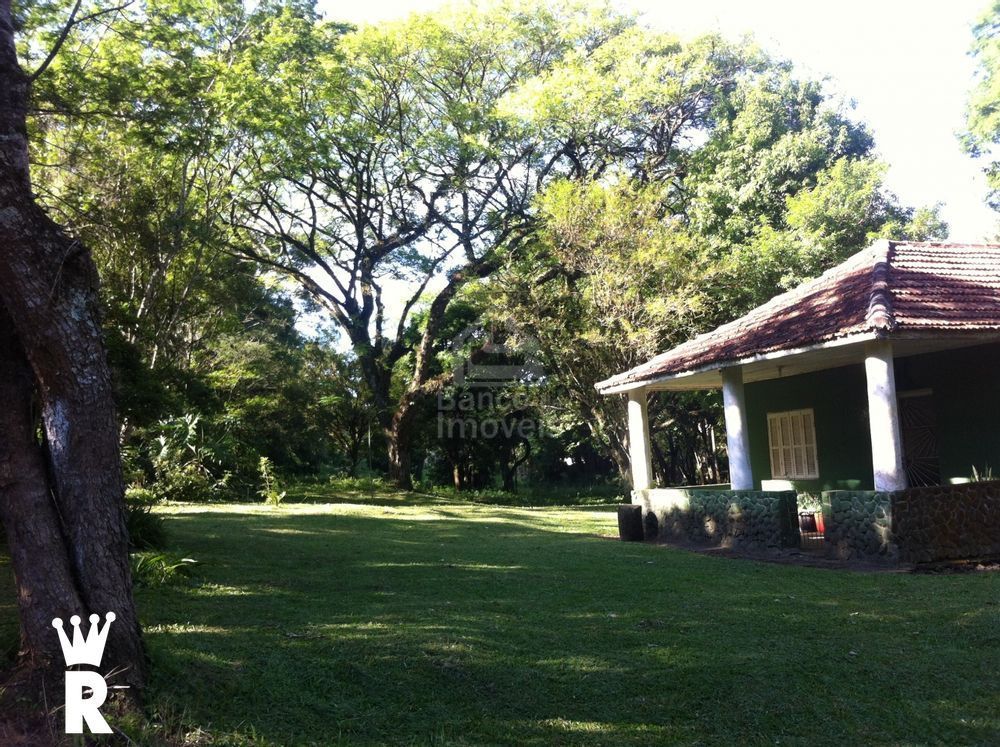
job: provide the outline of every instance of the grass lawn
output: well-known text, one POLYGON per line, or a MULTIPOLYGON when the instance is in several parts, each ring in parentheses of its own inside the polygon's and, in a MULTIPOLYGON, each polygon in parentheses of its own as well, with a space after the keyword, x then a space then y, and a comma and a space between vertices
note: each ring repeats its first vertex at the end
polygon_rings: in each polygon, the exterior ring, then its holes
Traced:
POLYGON ((173 547, 202 562, 194 579, 183 584, 137 591, 155 669, 150 700, 159 715, 198 744, 464 743, 725 744, 736 743, 995 743, 1000 741, 1000 573, 934 576, 853 573, 722 559, 599 538, 616 533, 614 513, 591 508, 505 508, 378 495, 366 502, 261 506, 196 506, 166 508, 173 547))

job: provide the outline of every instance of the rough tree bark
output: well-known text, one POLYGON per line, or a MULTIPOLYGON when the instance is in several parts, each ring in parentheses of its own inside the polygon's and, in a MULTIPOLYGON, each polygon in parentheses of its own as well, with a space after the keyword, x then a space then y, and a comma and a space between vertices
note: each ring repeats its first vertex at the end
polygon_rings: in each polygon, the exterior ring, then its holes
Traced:
POLYGON ((35 203, 30 186, 26 121, 30 84, 16 57, 10 0, 0 0, 0 300, 4 365, 0 373, 4 389, 5 427, 0 436, 0 463, 17 472, 0 482, 3 517, 19 586, 23 644, 21 663, 31 666, 50 666, 55 636, 50 620, 71 610, 82 616, 114 610, 118 619, 111 627, 101 669, 116 672, 116 680, 140 689, 144 683, 146 666, 139 624, 132 597, 117 424, 98 306, 96 269, 86 248, 66 235, 35 203), (32 388, 39 401, 47 455, 45 475, 40 474, 39 449, 33 443, 34 423, 26 420, 32 388), (39 594, 32 583, 42 575, 46 579, 39 594), (25 359, 32 373, 26 384, 25 359))
POLYGON ((390 480, 398 489, 409 490, 413 489, 411 456, 416 394, 412 394, 402 399, 393 413, 389 425, 384 431, 387 444, 389 475, 390 480))
POLYGON ((58 615, 66 619, 83 609, 77 592, 57 513, 49 491, 43 452, 36 438, 36 422, 32 412, 33 374, 15 335, 4 308, 0 305, 0 402, 5 404, 0 410, 0 520, 6 529, 15 572, 21 622, 22 648, 31 667, 46 669, 59 661, 59 643, 50 626, 52 617, 58 615))

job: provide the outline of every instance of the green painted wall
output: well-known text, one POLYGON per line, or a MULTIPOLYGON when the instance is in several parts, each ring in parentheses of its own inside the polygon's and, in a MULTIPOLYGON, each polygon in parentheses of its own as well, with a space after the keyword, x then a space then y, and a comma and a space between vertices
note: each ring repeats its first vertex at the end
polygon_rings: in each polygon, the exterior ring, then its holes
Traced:
POLYGON ((817 493, 827 490, 847 490, 870 489, 874 486, 867 409, 867 392, 864 368, 861 364, 801 375, 747 384, 745 390, 752 469, 755 482, 759 486, 761 480, 772 479, 768 449, 767 413, 809 408, 813 408, 820 479, 795 481, 794 486, 800 492, 817 493))
MULTIPOLYGON (((861 364, 745 385, 752 469, 756 483, 771 478, 768 449, 767 413, 806 408, 814 409, 820 479, 794 482, 797 491, 815 494, 828 490, 872 490, 873 486, 865 374, 861 364)), ((970 477, 973 465, 981 470, 988 466, 1000 477, 1000 345, 986 345, 895 359, 897 392, 931 388, 942 478, 942 482, 970 477)))
POLYGON ((942 482, 948 484, 950 480, 968 478, 974 465, 980 470, 989 465, 996 475, 1000 475, 1000 344, 965 348, 895 360, 897 391, 930 388, 937 431, 942 482))

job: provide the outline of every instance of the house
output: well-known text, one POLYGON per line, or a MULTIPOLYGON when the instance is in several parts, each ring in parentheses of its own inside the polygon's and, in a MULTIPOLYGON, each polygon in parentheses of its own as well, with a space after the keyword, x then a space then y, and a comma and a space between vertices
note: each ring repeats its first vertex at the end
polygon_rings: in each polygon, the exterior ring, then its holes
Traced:
MULTIPOLYGON (((969 486, 970 478, 1000 464, 1000 246, 880 241, 821 275, 730 322, 596 385, 601 394, 627 394, 633 498, 662 523, 666 519, 691 527, 691 507, 706 493, 693 488, 658 491, 652 484, 647 397, 661 391, 722 388, 731 479, 726 512, 714 511, 716 524, 741 512, 731 501, 779 502, 773 512, 784 524, 777 533, 789 539, 789 495, 812 494, 823 499, 828 541, 833 533, 842 554, 898 555, 926 558, 926 547, 911 552, 917 540, 900 532, 915 521, 923 536, 942 499, 977 516, 977 527, 955 529, 945 544, 969 545, 967 533, 982 534, 976 547, 947 550, 952 556, 1000 551, 1000 512, 994 528, 981 528, 993 521, 994 491, 969 486), (837 535, 851 523, 861 538, 837 535)), ((730 539, 746 536, 747 526, 730 527, 730 539)))

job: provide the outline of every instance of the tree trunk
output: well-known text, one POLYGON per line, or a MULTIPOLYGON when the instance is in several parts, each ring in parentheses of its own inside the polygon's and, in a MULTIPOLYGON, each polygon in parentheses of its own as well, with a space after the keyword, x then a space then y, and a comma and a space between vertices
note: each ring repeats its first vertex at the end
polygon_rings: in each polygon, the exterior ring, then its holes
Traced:
POLYGON ((585 423, 592 438, 598 443, 604 443, 619 475, 619 479, 626 485, 631 485, 631 468, 626 435, 627 413, 623 397, 621 402, 601 401, 596 406, 592 403, 586 405, 587 416, 585 423))
POLYGON ((393 485, 402 490, 412 490, 411 457, 413 409, 411 404, 404 402, 397 407, 389 426, 385 431, 388 455, 389 478, 393 485))
POLYGON ((411 470, 411 457, 409 443, 405 436, 399 432, 390 430, 387 434, 389 474, 389 479, 392 484, 401 490, 412 490, 413 484, 411 470))
POLYGON ((43 452, 36 438, 36 424, 32 412, 33 376, 4 308, 0 306, 0 402, 5 403, 0 412, 0 518, 6 531, 18 593, 23 659, 33 668, 43 670, 62 670, 59 641, 51 626, 52 617, 59 616, 65 619, 84 610, 74 582, 56 509, 49 491, 43 452))
POLYGON ((631 485, 631 471, 630 458, 624 436, 619 430, 608 431, 609 438, 606 442, 608 448, 608 452, 615 466, 620 480, 627 485, 631 485))
MULTIPOLYGON (((47 602, 54 607, 44 610, 41 599, 24 615, 28 589, 21 588, 22 621, 53 619, 75 605, 80 616, 113 611, 118 618, 111 628, 101 670, 118 672, 115 681, 139 688, 144 684, 146 666, 140 631, 132 597, 117 424, 99 314, 96 270, 88 250, 62 232, 34 202, 29 180, 26 123, 29 81, 17 63, 10 0, 0 0, 0 301, 9 316, 7 345, 19 346, 30 365, 42 410, 42 422, 48 450, 48 482, 35 483, 31 501, 51 491, 56 505, 49 513, 50 522, 58 515, 59 524, 30 531, 19 518, 31 512, 21 500, 29 500, 24 488, 4 491, 17 530, 5 527, 18 551, 35 563, 43 563, 47 549, 39 543, 61 536, 77 595, 47 602)), ((42 661, 47 649, 24 651, 24 662, 42 661)), ((43 637, 43 631, 25 630, 24 640, 31 647, 43 637)), ((13 382, 16 370, 9 370, 7 387, 24 387, 13 382)), ((19 456, 12 451, 9 458, 29 459, 27 452, 19 456)), ((31 520, 43 522, 44 512, 31 520)), ((54 636, 50 626, 44 635, 54 636)))
POLYGON ((363 431, 357 428, 351 428, 348 436, 347 449, 347 455, 349 462, 348 474, 350 478, 357 478, 363 443, 363 439, 364 435, 363 431))

